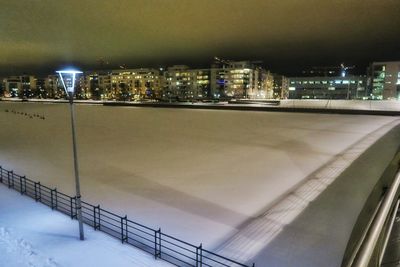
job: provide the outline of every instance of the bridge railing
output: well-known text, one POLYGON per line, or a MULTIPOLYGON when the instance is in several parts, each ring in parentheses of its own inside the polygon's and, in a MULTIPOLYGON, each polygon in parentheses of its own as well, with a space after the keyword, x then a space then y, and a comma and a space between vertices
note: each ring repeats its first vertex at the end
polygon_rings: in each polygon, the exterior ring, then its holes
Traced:
MULTIPOLYGON (((132 221, 125 216, 121 216, 104 209, 99 205, 95 205, 82 201, 82 218, 84 223, 94 228, 118 239, 123 243, 126 243, 151 254, 157 259, 162 259, 176 266, 191 267, 255 267, 255 264, 249 265, 241 263, 204 249, 201 244, 197 246, 189 243, 167 234, 158 229, 153 229, 142 224, 132 221)), ((27 178, 5 169, 0 166, 0 183, 1 183, 35 200, 67 215, 72 219, 77 219, 76 197, 68 195, 58 191, 57 188, 50 188, 40 183, 27 178)))

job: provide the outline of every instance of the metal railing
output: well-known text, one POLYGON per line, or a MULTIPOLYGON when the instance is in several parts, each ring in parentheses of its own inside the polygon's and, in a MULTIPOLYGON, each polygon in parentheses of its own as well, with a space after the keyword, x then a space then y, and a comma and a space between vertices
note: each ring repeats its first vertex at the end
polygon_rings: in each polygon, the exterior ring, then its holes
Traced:
MULTIPOLYGON (((123 243, 126 243, 147 252, 151 254, 157 259, 162 259, 176 266, 211 267, 255 267, 254 263, 250 266, 219 255, 203 248, 201 243, 199 247, 162 232, 161 229, 154 229, 130 220, 125 216, 123 217, 101 208, 100 205, 92 205, 82 200, 82 216, 83 222, 97 230, 101 231, 118 239, 123 243)), ((76 196, 72 197, 58 191, 57 188, 52 189, 46 186, 10 171, 5 169, 0 166, 0 183, 1 183, 29 197, 50 207, 51 209, 59 211, 67 215, 72 219, 77 219, 76 196)))
POLYGON ((398 170, 392 183, 389 188, 376 208, 372 218, 364 231, 361 242, 354 252, 347 266, 356 267, 376 266, 380 266, 384 255, 389 237, 394 221, 394 219, 399 208, 399 200, 398 202, 400 183, 400 170, 398 170))

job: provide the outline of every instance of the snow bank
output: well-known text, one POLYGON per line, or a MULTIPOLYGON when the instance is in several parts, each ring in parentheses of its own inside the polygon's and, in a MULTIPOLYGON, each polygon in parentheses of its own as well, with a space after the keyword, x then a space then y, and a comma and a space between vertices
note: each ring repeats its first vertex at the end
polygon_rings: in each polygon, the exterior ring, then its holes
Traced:
POLYGON ((313 100, 295 100, 291 99, 289 100, 281 100, 279 107, 296 108, 307 108, 330 109, 341 109, 364 110, 368 110, 391 111, 400 111, 400 101, 394 100, 323 100, 319 99, 313 100))

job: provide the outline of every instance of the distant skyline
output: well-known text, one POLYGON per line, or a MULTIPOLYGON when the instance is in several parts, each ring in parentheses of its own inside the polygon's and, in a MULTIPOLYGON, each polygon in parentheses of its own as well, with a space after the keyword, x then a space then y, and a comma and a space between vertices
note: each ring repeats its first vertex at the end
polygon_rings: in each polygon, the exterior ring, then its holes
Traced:
POLYGON ((2 4, 0 51, 0 75, 23 73, 37 73, 41 74, 52 72, 62 66, 73 64, 82 69, 117 68, 121 65, 134 68, 139 67, 157 67, 175 64, 185 64, 194 67, 209 66, 214 56, 234 60, 261 60, 266 68, 272 71, 288 75, 298 73, 312 66, 338 66, 341 62, 357 66, 356 72, 363 73, 368 63, 374 61, 400 60, 400 0, 332 0, 328 1, 314 0, 214 0, 191 1, 187 0, 118 0, 114 1, 86 0, 55 1, 51 0, 24 0, 14 1, 0 0, 2 4), (101 65, 100 60, 111 64, 101 65))

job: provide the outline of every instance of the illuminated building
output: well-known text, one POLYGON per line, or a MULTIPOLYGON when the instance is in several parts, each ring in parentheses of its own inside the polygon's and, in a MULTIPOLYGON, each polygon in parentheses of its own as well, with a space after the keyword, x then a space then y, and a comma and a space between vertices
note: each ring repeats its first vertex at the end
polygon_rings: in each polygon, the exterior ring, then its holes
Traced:
POLYGON ((278 99, 285 99, 289 98, 289 83, 288 78, 282 75, 277 74, 273 74, 273 97, 271 98, 278 99))
MULTIPOLYGON (((159 70, 153 69, 144 69, 130 69, 112 70, 110 74, 111 86, 111 98, 115 98, 121 100, 137 100, 145 98, 154 98, 155 96, 160 94, 161 86, 161 76, 159 70)), ((105 81, 103 76, 103 83, 105 81)))
POLYGON ((59 76, 55 74, 51 74, 53 75, 48 75, 45 80, 45 87, 47 91, 49 96, 56 99, 62 98, 65 96, 65 92, 63 88, 61 83, 59 81, 59 76))
POLYGON ((34 96, 34 92, 36 88, 36 80, 34 76, 26 75, 22 75, 21 77, 20 75, 21 85, 21 94, 22 98, 30 98, 34 96))
POLYGON ((185 65, 176 65, 169 67, 165 73, 166 88, 165 93, 168 98, 176 98, 180 100, 188 99, 217 98, 247 98, 254 99, 258 98, 263 99, 268 98, 272 98, 273 86, 273 77, 270 72, 248 61, 217 61, 210 68, 196 69, 192 69, 185 65))
POLYGON ((369 67, 367 71, 368 73, 368 94, 369 98, 374 99, 399 99, 400 95, 400 61, 393 61, 391 62, 373 62, 369 67))
POLYGON ((216 62, 212 65, 211 72, 211 95, 215 98, 249 98, 253 99, 258 98, 272 98, 273 82, 272 75, 268 72, 250 61, 229 61, 216 58, 216 62))
POLYGON ((189 69, 189 67, 185 65, 175 65, 168 68, 164 75, 165 76, 166 88, 165 97, 174 97, 180 99, 189 99, 208 98, 210 95, 210 69, 189 69))
POLYGON ((345 77, 339 76, 332 77, 328 76, 319 77, 289 77, 289 99, 361 99, 365 97, 366 87, 366 78, 362 76, 349 76, 345 77))
POLYGON ((9 77, 4 79, 3 82, 5 86, 5 94, 11 97, 30 98, 34 96, 36 87, 36 80, 34 76, 28 75, 23 75, 19 76, 11 76, 9 77))
POLYGON ((35 79, 36 89, 36 94, 35 92, 36 97, 41 98, 48 98, 49 96, 49 94, 47 90, 46 89, 46 84, 45 86, 46 81, 45 80, 47 79, 41 78, 37 78, 35 79))
POLYGON ((5 88, 6 95, 10 97, 18 97, 20 93, 22 86, 19 76, 11 76, 9 77, 4 79, 3 81, 5 88))

